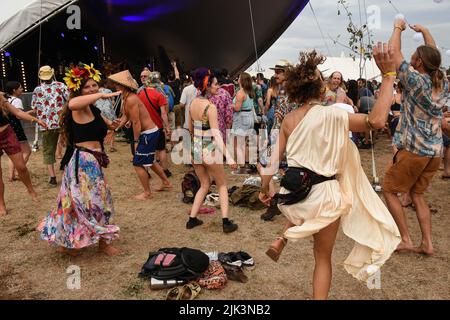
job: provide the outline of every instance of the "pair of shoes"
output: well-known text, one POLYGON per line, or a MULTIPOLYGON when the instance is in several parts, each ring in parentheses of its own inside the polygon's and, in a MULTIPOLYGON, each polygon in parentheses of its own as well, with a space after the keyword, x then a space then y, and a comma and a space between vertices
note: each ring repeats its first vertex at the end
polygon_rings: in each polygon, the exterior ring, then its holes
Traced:
POLYGON ((281 214, 281 212, 279 209, 275 200, 272 200, 269 207, 265 213, 261 215, 261 217, 260 218, 265 221, 272 221, 275 216, 281 214))
POLYGON ((250 268, 254 266, 254 260, 247 252, 241 251, 238 252, 220 253, 219 252, 218 257, 219 261, 223 264, 227 264, 229 265, 241 267, 241 266, 250 268))
POLYGON ((164 170, 165 175, 169 178, 173 175, 172 174, 167 168, 166 170, 164 170))
POLYGON ((274 243, 272 243, 272 244, 266 252, 266 256, 267 255, 275 262, 277 262, 278 261, 283 249, 287 243, 287 239, 286 239, 283 237, 278 237, 274 243))
POLYGON ((228 223, 224 223, 223 226, 223 232, 226 233, 231 233, 237 230, 238 229, 238 225, 232 222, 234 221, 230 220, 229 219, 228 223))
POLYGON ((49 183, 50 186, 57 186, 57 184, 56 177, 51 177, 48 183, 49 183))
POLYGON ((193 282, 182 286, 175 287, 169 290, 166 296, 166 300, 193 300, 198 296, 201 291, 201 288, 198 283, 193 282))
POLYGON ((189 219, 187 223, 186 224, 186 229, 191 229, 197 226, 199 226, 203 224, 203 221, 197 218, 193 219, 189 219))
POLYGON ((232 266, 241 267, 242 265, 242 261, 238 259, 235 253, 234 252, 224 253, 222 252, 218 254, 218 260, 223 264, 231 265, 232 266))

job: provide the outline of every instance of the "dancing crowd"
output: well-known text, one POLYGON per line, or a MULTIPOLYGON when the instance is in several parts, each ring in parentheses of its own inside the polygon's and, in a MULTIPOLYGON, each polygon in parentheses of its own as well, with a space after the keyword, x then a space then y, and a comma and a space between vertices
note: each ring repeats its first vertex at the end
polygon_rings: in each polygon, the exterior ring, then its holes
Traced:
MULTIPOLYGON (((430 210, 424 195, 444 159, 443 180, 450 177, 449 139, 450 129, 446 119, 450 114, 445 105, 449 95, 449 83, 441 67, 441 55, 428 29, 420 25, 409 26, 424 36, 425 44, 418 47, 408 63, 401 52, 401 36, 407 25, 403 20, 396 20, 390 42, 374 46, 373 56, 381 72, 381 81, 362 79, 344 81, 344 74, 338 71, 325 78, 318 68, 326 59, 315 51, 300 53, 299 63, 292 65, 283 59, 273 68, 275 75, 268 81, 261 73, 254 77, 244 71, 234 82, 225 70, 215 72, 205 68, 199 68, 186 75, 181 75, 176 62, 172 62, 172 71, 167 75, 144 68, 140 74, 141 87, 128 69, 101 78, 102 74, 92 65, 81 63, 68 67, 64 83, 56 81, 54 70, 48 65, 39 70, 40 85, 34 89, 30 112, 24 112, 20 97, 24 89, 19 82, 9 81, 0 97, 0 154, 6 153, 9 158, 9 180, 22 180, 33 200, 37 199, 26 165, 31 155, 31 149, 20 120, 35 122, 41 130, 43 163, 47 166, 50 186, 58 186, 55 164, 60 157, 63 172, 56 202, 38 226, 42 238, 63 253, 75 256, 88 246, 98 245, 100 251, 112 256, 121 252, 111 243, 119 237, 120 228, 112 223, 115 212, 111 192, 103 171, 109 164, 108 152, 117 152, 114 136, 123 131, 130 144, 133 166, 142 188, 135 200, 152 201, 151 171, 158 176, 160 183, 153 191, 162 192, 173 189, 168 150, 180 143, 190 157, 186 170, 194 170, 200 185, 193 202, 186 228, 192 229, 204 224, 197 216, 213 183, 218 191, 224 234, 238 231, 238 224, 230 219, 226 165, 234 172, 260 175, 262 183, 259 199, 268 207, 261 219, 269 222, 282 213, 287 219, 285 228, 265 253, 276 262, 288 241, 313 236, 315 265, 313 280, 314 299, 326 299, 330 290, 332 270, 331 257, 339 226, 356 244, 344 263, 345 269, 357 279, 364 280, 376 273, 395 251, 407 251, 429 255, 433 254, 430 210), (385 131, 392 139, 394 159, 386 173, 382 185, 384 204, 373 188, 362 168, 358 149, 374 148, 375 136, 385 131), (423 239, 417 247, 411 241, 403 207, 414 204, 423 239), (254 132, 265 132, 267 148, 259 151, 257 161, 253 163, 250 151, 254 132), (280 189, 275 185, 281 176, 280 189)), ((4 182, 0 179, 0 216, 7 214, 4 198, 4 182)))

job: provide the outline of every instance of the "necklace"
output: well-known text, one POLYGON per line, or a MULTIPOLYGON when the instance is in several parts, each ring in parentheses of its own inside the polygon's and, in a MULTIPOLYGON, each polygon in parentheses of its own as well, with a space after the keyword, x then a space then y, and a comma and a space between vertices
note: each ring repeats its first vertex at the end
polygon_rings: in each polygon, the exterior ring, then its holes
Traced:
POLYGON ((307 103, 302 104, 305 105, 310 105, 308 106, 313 105, 320 105, 323 103, 319 101, 311 101, 307 103))

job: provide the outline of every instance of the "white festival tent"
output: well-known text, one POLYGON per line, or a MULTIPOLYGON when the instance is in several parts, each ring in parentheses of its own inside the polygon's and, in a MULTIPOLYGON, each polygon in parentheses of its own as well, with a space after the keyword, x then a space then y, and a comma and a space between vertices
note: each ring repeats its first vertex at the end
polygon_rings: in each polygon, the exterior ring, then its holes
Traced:
POLYGON ((326 61, 321 65, 319 67, 325 77, 329 77, 334 71, 340 71, 345 81, 352 79, 356 80, 360 78, 371 80, 381 80, 381 73, 379 69, 376 64, 374 59, 364 61, 360 62, 359 56, 354 59, 351 57, 347 57, 343 54, 341 54, 341 57, 327 57, 326 61))
MULTIPOLYGON (((343 74, 344 80, 348 81, 348 80, 352 79, 356 80, 360 78, 361 69, 362 69, 362 75, 361 77, 370 80, 374 79, 377 80, 381 80, 381 73, 374 60, 366 60, 365 65, 362 61, 362 66, 360 69, 360 62, 358 57, 354 58, 346 57, 343 52, 340 57, 327 57, 325 62, 318 67, 325 77, 329 77, 334 71, 339 71, 343 74)), ((260 72, 264 73, 265 78, 270 79, 274 75, 274 71, 269 68, 272 66, 264 66, 260 72)), ((246 71, 254 77, 258 72, 255 63, 246 71)), ((291 61, 292 65, 297 62, 291 61)))
POLYGON ((6 5, 2 5, 2 10, 0 10, 0 51, 2 50, 28 33, 36 28, 40 22, 44 21, 64 9, 68 6, 77 1, 69 0, 8 0, 6 5))

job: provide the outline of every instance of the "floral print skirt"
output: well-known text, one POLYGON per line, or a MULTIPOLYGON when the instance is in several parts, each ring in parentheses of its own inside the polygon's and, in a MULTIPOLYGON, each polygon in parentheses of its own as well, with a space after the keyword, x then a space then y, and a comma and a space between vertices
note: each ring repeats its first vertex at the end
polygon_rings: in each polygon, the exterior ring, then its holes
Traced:
POLYGON ((96 244, 103 238, 108 244, 113 240, 118 239, 119 227, 110 224, 110 220, 113 216, 114 210, 111 193, 105 181, 101 167, 94 156, 87 152, 80 151, 78 163, 78 184, 76 177, 76 164, 77 158, 75 152, 66 168, 64 173, 59 194, 57 200, 57 206, 47 216, 41 223, 38 228, 41 233, 41 239, 46 240, 52 245, 61 246, 70 249, 79 249, 96 244))

